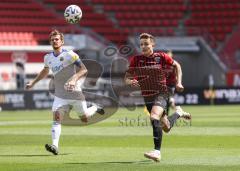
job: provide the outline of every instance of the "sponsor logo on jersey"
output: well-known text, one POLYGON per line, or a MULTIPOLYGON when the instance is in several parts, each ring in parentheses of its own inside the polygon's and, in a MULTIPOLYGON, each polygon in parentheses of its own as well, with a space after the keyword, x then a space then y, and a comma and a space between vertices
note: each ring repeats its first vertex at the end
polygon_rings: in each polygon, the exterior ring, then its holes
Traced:
POLYGON ((54 72, 54 73, 59 71, 64 68, 62 63, 61 65, 53 67, 52 68, 52 72, 54 72))
POLYGON ((162 58, 159 57, 155 57, 155 61, 159 64, 160 64, 160 59, 162 58))

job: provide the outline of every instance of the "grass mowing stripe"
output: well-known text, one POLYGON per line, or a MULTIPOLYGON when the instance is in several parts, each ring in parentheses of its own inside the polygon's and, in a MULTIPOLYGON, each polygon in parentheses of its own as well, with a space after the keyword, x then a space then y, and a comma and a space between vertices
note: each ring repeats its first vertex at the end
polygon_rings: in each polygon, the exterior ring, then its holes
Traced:
POLYGON ((144 171, 148 170, 155 171, 188 171, 198 171, 202 170, 207 171, 205 170, 217 171, 221 170, 232 171, 239 171, 239 166, 227 166, 223 168, 222 166, 202 165, 176 165, 178 166, 170 165, 164 165, 161 163, 157 164, 155 163, 133 162, 135 161, 124 162, 118 161, 120 162, 102 162, 96 163, 92 162, 80 163, 82 162, 74 163, 61 163, 57 165, 55 164, 32 164, 30 165, 25 163, 21 164, 6 164, 0 165, 0 170, 11 171, 23 171, 21 170, 27 171, 31 170, 38 171, 50 171, 54 170, 63 171, 69 170, 70 171, 77 171, 81 170, 96 171, 94 170, 103 171, 118 171, 116 170, 125 171, 144 171), (4 169, 9 168, 6 170, 4 169))
MULTIPOLYGON (((77 136, 63 135, 60 143, 61 145, 80 146, 90 146, 95 147, 93 146, 104 147, 147 147, 152 148, 152 136, 90 136, 92 135, 86 136, 77 136)), ((180 147, 203 148, 215 148, 219 149, 224 148, 240 148, 240 136, 184 136, 170 135, 168 136, 164 136, 163 141, 163 147, 177 147, 182 148, 180 147)), ((0 145, 10 145, 15 146, 30 145, 43 145, 50 141, 50 136, 46 136, 40 135, 41 136, 31 135, 28 136, 24 135, 14 135, 16 136, 8 135, 2 135, 1 138, 0 145)))
MULTIPOLYGON (((87 135, 98 136, 151 136, 152 134, 152 129, 150 126, 140 127, 118 127, 120 126, 114 127, 73 127, 63 126, 62 129, 62 135, 76 135, 83 136, 87 135)), ((240 133, 240 127, 234 126, 236 127, 224 127, 209 125, 212 127, 206 126, 201 126, 197 127, 193 126, 177 126, 173 128, 169 134, 170 135, 204 135, 235 136, 240 136, 239 131, 240 133)), ((0 129, 0 135, 46 135, 50 136, 51 132, 51 125, 33 125, 23 126, 19 127, 18 125, 14 126, 10 125, 12 126, 1 126, 0 129)))
MULTIPOLYGON (((2 163, 9 163, 11 159, 15 158, 17 161, 17 163, 44 163, 47 159, 47 164, 55 163, 78 164, 94 164, 121 163, 144 164, 149 164, 153 163, 149 160, 144 159, 143 154, 149 148, 143 148, 115 147, 105 147, 101 148, 95 147, 73 147, 65 146, 61 151, 60 155, 54 156, 48 153, 43 149, 31 148, 27 148, 28 153, 24 153, 25 151, 21 148, 17 154, 11 153, 5 154, 1 154, 0 157, 2 163), (129 155, 125 155, 127 150, 129 155)), ((238 149, 223 150, 202 148, 198 149, 194 148, 164 148, 162 151, 162 157, 161 166, 168 165, 194 165, 198 166, 201 165, 224 166, 240 166, 239 163, 240 158, 239 154, 240 150, 238 149), (225 162, 227 159, 232 159, 228 162, 225 162)), ((14 150, 18 150, 15 147, 14 150)))
POLYGON ((52 116, 50 110, 40 111, 30 111, 0 112, 0 119, 4 125, 0 125, 0 133, 1 137, 0 144, 0 170, 73 170, 122 170, 185 170, 239 170, 240 166, 240 133, 240 123, 239 125, 240 108, 239 104, 234 106, 183 106, 183 109, 189 112, 194 116, 191 125, 183 125, 177 126, 168 134, 164 135, 162 149, 162 161, 158 164, 145 159, 143 153, 152 149, 152 131, 150 126, 143 125, 139 126, 134 125, 130 127, 129 120, 137 120, 140 115, 143 120, 146 116, 143 112, 143 108, 138 108, 134 111, 129 111, 126 109, 122 108, 110 118, 100 123, 85 127, 71 127, 63 126, 60 144, 60 156, 54 156, 46 152, 44 148, 44 144, 51 141, 51 122, 52 116), (128 123, 121 124, 119 120, 124 122, 127 117, 128 123))

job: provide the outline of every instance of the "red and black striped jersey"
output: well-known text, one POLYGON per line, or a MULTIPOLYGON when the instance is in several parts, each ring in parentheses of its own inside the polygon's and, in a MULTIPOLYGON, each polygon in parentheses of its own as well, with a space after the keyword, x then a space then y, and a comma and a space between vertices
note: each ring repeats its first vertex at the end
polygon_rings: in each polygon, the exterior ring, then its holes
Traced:
POLYGON ((172 65, 173 63, 173 59, 165 53, 163 52, 154 52, 151 56, 147 57, 143 55, 138 55, 134 56, 130 59, 130 63, 129 68, 127 72, 131 74, 135 79, 137 79, 140 85, 143 97, 144 96, 149 96, 161 93, 167 93, 166 80, 166 70, 165 70, 167 65, 172 65))
POLYGON ((167 86, 172 87, 174 86, 175 87, 177 80, 175 67, 171 65, 167 65, 166 68, 166 82, 167 86))

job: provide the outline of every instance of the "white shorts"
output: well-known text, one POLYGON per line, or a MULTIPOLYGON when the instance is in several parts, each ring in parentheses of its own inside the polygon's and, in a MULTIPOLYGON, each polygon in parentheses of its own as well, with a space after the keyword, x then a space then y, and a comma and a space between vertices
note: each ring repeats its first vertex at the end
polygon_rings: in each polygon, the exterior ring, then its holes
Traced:
POLYGON ((55 96, 54 99, 53 105, 52 107, 52 111, 54 112, 58 110, 60 108, 64 106, 72 106, 74 111, 76 111, 78 113, 85 113, 83 112, 87 110, 87 104, 85 100, 75 100, 63 99, 55 96))

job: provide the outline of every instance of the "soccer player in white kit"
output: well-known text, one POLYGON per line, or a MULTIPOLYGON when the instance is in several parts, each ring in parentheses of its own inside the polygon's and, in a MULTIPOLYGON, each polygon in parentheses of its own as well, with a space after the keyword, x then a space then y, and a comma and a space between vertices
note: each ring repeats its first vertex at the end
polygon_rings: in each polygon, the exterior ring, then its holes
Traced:
POLYGON ((54 52, 49 53, 44 56, 44 67, 41 72, 37 75, 35 79, 30 82, 26 84, 26 89, 30 89, 39 81, 48 75, 49 71, 51 70, 54 76, 54 100, 52 108, 53 115, 52 134, 52 144, 46 144, 45 146, 46 150, 56 155, 58 154, 58 144, 61 132, 61 123, 64 114, 68 114, 72 108, 76 111, 83 122, 87 122, 87 119, 96 113, 104 114, 104 110, 96 105, 92 105, 91 107, 87 107, 87 105, 84 96, 81 92, 79 82, 83 82, 87 72, 86 68, 79 58, 79 56, 71 50, 69 51, 63 49, 62 46, 64 43, 64 37, 62 33, 57 30, 53 30, 49 36, 50 45, 51 44, 54 52), (80 68, 76 73, 76 67, 80 68), (80 92, 80 96, 78 93, 75 92, 80 92))

